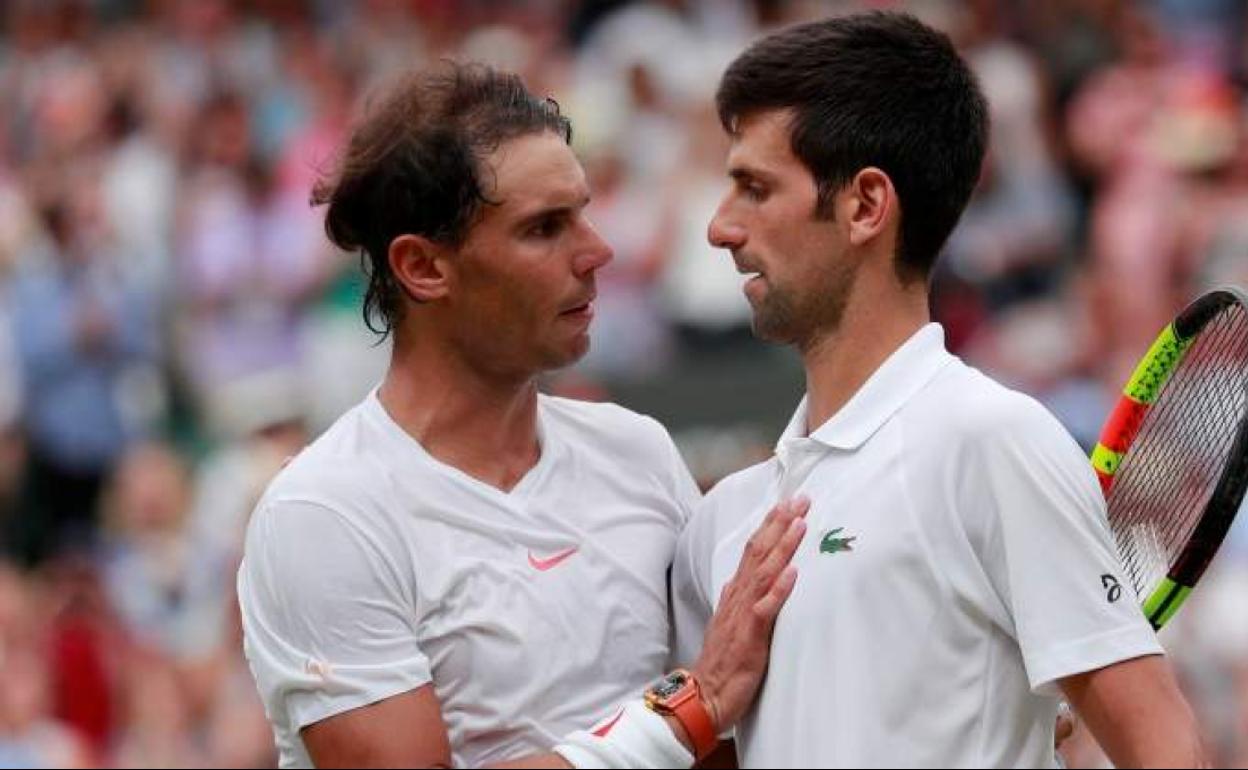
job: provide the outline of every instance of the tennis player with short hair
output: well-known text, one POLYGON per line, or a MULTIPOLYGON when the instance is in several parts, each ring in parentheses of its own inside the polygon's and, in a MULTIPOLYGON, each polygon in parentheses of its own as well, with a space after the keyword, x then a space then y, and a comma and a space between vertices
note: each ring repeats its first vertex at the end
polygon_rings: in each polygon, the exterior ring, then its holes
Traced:
POLYGON ((808 390, 770 460, 726 479, 709 493, 679 541, 673 576, 679 651, 691 655, 754 526, 773 501, 798 492, 812 499, 809 530, 793 561, 803 576, 776 622, 771 665, 755 709, 737 729, 738 755, 746 767, 1036 767, 1052 765, 1054 714, 1064 693, 1117 766, 1199 766, 1205 762, 1193 716, 1136 601, 1114 587, 1126 582, 1108 532, 1102 495, 1086 457, 1053 417, 1034 401, 997 384, 945 351, 942 328, 929 320, 928 274, 978 180, 987 134, 987 108, 974 78, 947 38, 906 15, 872 12, 789 28, 757 42, 728 68, 717 93, 719 113, 732 142, 727 168, 733 183, 710 225, 709 236, 750 277, 744 288, 759 336, 798 347, 804 359, 808 390))
POLYGON ((333 242, 366 255, 370 274, 365 314, 395 336, 392 360, 383 384, 290 463, 268 488, 250 520, 238 585, 248 659, 280 749, 282 766, 443 766, 513 762, 534 767, 566 764, 559 755, 531 756, 563 741, 561 755, 614 764, 687 763, 714 745, 717 730, 732 725, 751 701, 766 664, 771 623, 796 580, 787 562, 803 533, 802 504, 780 506, 758 533, 737 585, 726 592, 694 677, 672 676, 652 698, 655 711, 640 707, 642 690, 665 671, 670 654, 667 575, 678 536, 699 495, 667 432, 656 422, 616 406, 539 396, 534 377, 586 353, 596 273, 613 255, 583 215, 590 191, 568 143, 571 128, 553 103, 533 98, 516 77, 481 67, 450 66, 399 85, 355 130, 338 174, 318 191, 333 242))

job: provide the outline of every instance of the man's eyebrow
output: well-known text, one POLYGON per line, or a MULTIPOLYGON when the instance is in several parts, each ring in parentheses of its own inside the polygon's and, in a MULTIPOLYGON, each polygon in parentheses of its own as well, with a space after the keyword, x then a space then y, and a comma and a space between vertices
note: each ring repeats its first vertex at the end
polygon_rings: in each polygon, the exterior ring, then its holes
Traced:
POLYGON ((772 175, 758 169, 744 165, 734 165, 728 169, 728 176, 738 183, 746 183, 756 181, 767 183, 774 181, 772 175))
POLYGON ((574 213, 586 207, 591 199, 591 195, 587 193, 572 202, 564 202, 543 204, 519 215, 517 219, 520 223, 530 223, 551 216, 562 216, 574 213))

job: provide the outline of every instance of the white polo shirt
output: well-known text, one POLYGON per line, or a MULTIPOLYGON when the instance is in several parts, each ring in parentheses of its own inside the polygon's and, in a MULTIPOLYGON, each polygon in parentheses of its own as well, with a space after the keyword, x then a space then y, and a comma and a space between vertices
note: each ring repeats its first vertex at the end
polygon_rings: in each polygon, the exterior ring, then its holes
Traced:
POLYGON ((274 480, 250 520, 238 583, 247 657, 276 736, 283 767, 312 766, 298 730, 321 719, 432 683, 442 707, 456 766, 475 766, 550 750, 563 736, 608 716, 626 697, 634 697, 664 670, 669 660, 669 622, 666 577, 677 537, 699 495, 667 432, 656 422, 613 405, 539 398, 540 462, 507 494, 434 459, 390 418, 374 394, 346 414, 274 480))
POLYGON ((673 579, 678 656, 687 662, 696 657, 714 601, 735 570, 747 539, 776 500, 801 492, 812 499, 808 532, 795 557, 797 585, 777 620, 767 679, 755 708, 737 728, 742 767, 1051 767, 1058 679, 1134 657, 1162 652, 1129 587, 1106 528, 1101 490, 1083 453, 1054 418, 1032 399, 1006 389, 946 352, 942 328, 932 323, 918 332, 881 367, 841 411, 807 437, 805 401, 780 440, 774 458, 725 479, 708 495, 678 544, 673 579), (1103 574, 1125 587, 1111 603, 1103 574))

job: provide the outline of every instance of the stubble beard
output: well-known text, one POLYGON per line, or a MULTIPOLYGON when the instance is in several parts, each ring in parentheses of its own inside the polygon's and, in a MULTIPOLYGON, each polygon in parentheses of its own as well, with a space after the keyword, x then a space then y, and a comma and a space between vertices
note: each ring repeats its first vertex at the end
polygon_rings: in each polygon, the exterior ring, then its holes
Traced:
POLYGON ((803 351, 819 339, 836 332, 841 326, 858 274, 858 263, 834 265, 815 283, 803 289, 796 290, 772 285, 753 313, 752 328, 755 335, 765 341, 792 345, 803 351))

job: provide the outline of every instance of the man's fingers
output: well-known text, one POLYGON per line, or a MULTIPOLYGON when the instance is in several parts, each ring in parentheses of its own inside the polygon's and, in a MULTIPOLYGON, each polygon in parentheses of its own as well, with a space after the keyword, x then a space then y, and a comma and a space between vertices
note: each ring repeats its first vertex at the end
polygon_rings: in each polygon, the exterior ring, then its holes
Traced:
POLYGON ((763 596, 770 591, 779 573, 791 560, 805 533, 805 517, 810 507, 809 498, 801 497, 777 504, 769 513, 762 524, 747 543, 744 554, 732 581, 733 593, 745 592, 744 599, 748 602, 763 596))
POLYGON ((765 518, 763 522, 747 542, 743 555, 740 568, 747 569, 768 558, 776 543, 784 536, 793 520, 805 516, 811 504, 808 498, 801 497, 794 499, 782 501, 772 508, 765 518))
POLYGON ((802 518, 793 518, 788 527, 754 570, 750 584, 756 596, 761 596, 771 589, 779 574, 791 561, 806 532, 806 521, 802 518))
POLYGON ((769 511, 762 523, 749 539, 746 544, 741 564, 741 568, 747 568, 765 559, 776 541, 788 526, 788 522, 793 518, 791 501, 784 501, 779 503, 769 511))
POLYGON ((797 568, 789 564, 782 571, 772 585, 771 589, 758 601, 754 605, 755 618, 769 628, 774 621, 784 603, 793 590, 797 577, 797 568))
POLYGON ((1067 702, 1063 702, 1059 707, 1055 728, 1055 741, 1054 745, 1055 749, 1060 748, 1065 741, 1071 738, 1075 730, 1077 717, 1067 702))
POLYGON ((764 563, 764 568, 774 574, 790 563, 805 534, 807 527, 805 519, 800 516, 791 520, 789 525, 769 554, 764 563))

